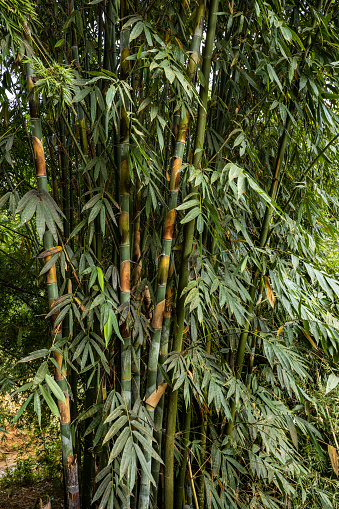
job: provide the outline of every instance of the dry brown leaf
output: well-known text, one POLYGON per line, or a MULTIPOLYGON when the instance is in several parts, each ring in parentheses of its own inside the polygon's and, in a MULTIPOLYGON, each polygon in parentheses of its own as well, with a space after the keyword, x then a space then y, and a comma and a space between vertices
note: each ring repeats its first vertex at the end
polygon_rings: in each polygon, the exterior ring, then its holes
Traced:
POLYGON ((167 387, 167 383, 166 382, 162 382, 154 392, 147 398, 146 403, 146 404, 152 406, 150 407, 156 408, 156 407, 160 400, 167 387))
POLYGON ((317 345, 316 344, 311 337, 307 331, 303 328, 302 327, 302 331, 304 335, 315 349, 317 349, 317 345))
POLYGON ((55 246, 55 247, 48 249, 45 250, 38 255, 37 258, 45 258, 49 256, 51 256, 58 252, 62 251, 62 247, 60 246, 55 246))
POLYGON ((328 445, 328 451, 333 469, 336 475, 337 477, 338 475, 338 462, 337 451, 335 447, 334 446, 328 445))
POLYGON ((274 308, 275 301, 275 297, 273 293, 272 286, 271 288, 270 282, 268 276, 264 276, 268 298, 270 303, 271 307, 274 308))
POLYGON ((284 328, 284 326, 281 326, 277 331, 277 336, 278 338, 280 334, 284 328))

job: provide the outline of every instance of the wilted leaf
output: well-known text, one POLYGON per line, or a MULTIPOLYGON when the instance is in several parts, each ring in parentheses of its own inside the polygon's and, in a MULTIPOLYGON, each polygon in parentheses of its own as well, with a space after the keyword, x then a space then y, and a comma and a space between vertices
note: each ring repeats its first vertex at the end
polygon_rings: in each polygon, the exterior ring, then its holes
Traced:
POLYGON ((338 476, 338 460, 336 448, 334 446, 328 445, 328 451, 332 466, 334 473, 335 471, 336 476, 338 476))
POLYGON ((59 252, 62 251, 62 246, 55 246, 55 247, 48 249, 46 249, 40 253, 37 257, 38 258, 46 258, 46 257, 54 255, 54 254, 59 252))
POLYGON ((268 298, 270 303, 271 307, 274 308, 275 302, 275 297, 273 293, 272 286, 271 288, 270 282, 268 276, 264 276, 268 298))

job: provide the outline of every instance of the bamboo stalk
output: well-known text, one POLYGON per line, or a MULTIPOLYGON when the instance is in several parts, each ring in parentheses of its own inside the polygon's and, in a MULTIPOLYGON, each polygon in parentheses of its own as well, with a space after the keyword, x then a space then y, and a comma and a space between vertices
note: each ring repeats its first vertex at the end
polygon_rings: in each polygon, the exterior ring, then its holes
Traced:
MULTIPOLYGON (((255 299, 260 278, 260 272, 257 270, 252 281, 250 291, 250 300, 246 309, 247 313, 246 320, 241 336, 240 336, 235 365, 235 375, 236 379, 240 379, 241 375, 245 352, 249 331, 252 316, 255 303, 255 299)), ((274 200, 276 196, 276 192, 280 176, 280 172, 287 146, 288 129, 290 128, 291 122, 290 116, 288 117, 285 124, 285 130, 281 137, 278 150, 271 187, 268 195, 274 200)), ((259 241, 259 247, 262 248, 265 246, 267 239, 269 230, 269 226, 272 216, 272 208, 268 206, 266 208, 259 241)), ((234 398, 231 404, 231 419, 228 423, 226 432, 230 437, 233 432, 236 403, 234 398)))
POLYGON ((193 495, 193 496, 195 503, 196 509, 199 509, 199 506, 196 492, 194 484, 194 477, 193 479, 191 464, 189 456, 188 457, 188 463, 190 478, 193 495))
MULTIPOLYGON (((141 184, 139 179, 137 179, 135 186, 134 215, 133 243, 132 254, 133 269, 132 276, 132 292, 135 292, 140 282, 140 278, 142 267, 140 241, 140 224, 141 202, 141 184)), ((134 351, 132 367, 133 378, 132 385, 132 406, 140 396, 140 363, 141 345, 133 345, 134 351)), ((141 306, 142 299, 141 294, 138 298, 141 306)))
MULTIPOLYGON (((170 333, 172 298, 172 288, 168 284, 166 292, 166 299, 162 331, 161 333, 159 357, 159 364, 163 364, 168 353, 168 349, 170 333)), ((156 407, 154 421, 156 430, 154 433, 154 437, 157 443, 156 452, 161 456, 162 440, 163 435, 162 431, 164 412, 165 396, 164 394, 156 407)), ((160 470, 160 463, 152 460, 152 474, 156 485, 152 491, 154 504, 156 504, 158 491, 160 470)), ((163 382, 163 378, 159 370, 157 380, 158 385, 163 382)), ((170 269, 171 272, 172 265, 170 269)))
POLYGON ((189 406, 184 412, 182 439, 182 446, 183 444, 182 453, 182 460, 176 484, 175 509, 182 509, 183 505, 185 501, 184 492, 187 464, 188 451, 188 447, 190 435, 191 421, 192 410, 190 401, 189 406))
MULTIPOLYGON (((73 447, 71 429, 69 399, 63 356, 55 350, 54 357, 59 367, 55 372, 55 379, 65 396, 66 400, 66 404, 58 400, 58 405, 60 416, 60 422, 64 476, 64 480, 66 487, 68 507, 71 509, 79 508, 79 490, 78 475, 77 456, 73 454, 73 447)), ((45 161, 40 113, 39 110, 39 100, 38 95, 34 89, 35 75, 31 64, 27 63, 26 70, 28 90, 30 95, 29 102, 31 125, 35 162, 37 182, 38 189, 48 193, 48 184, 45 161)), ((55 301, 58 297, 58 290, 56 272, 56 268, 54 264, 47 273, 47 286, 50 310, 52 309, 55 301)), ((51 232, 45 231, 43 239, 44 249, 50 249, 53 247, 53 238, 51 232)), ((54 323, 59 312, 52 314, 53 338, 56 341, 62 338, 62 334, 60 328, 54 329, 54 323)), ((46 264, 51 257, 45 257, 46 264)))
MULTIPOLYGON (((210 70, 217 19, 218 0, 211 0, 209 11, 209 17, 203 59, 203 73, 205 82, 205 86, 201 86, 200 93, 201 104, 199 106, 195 142, 195 148, 193 164, 197 169, 200 166, 205 133, 210 70)), ((178 288, 177 317, 177 322, 174 334, 173 351, 181 352, 185 317, 185 297, 182 293, 188 282, 188 260, 192 250, 194 229, 195 229, 195 220, 185 224, 183 245, 178 288)), ((178 390, 170 392, 168 403, 168 415, 165 448, 165 501, 166 509, 173 509, 174 501, 174 440, 176 424, 176 419, 178 395, 178 390)), ((197 188, 193 191, 197 192, 197 188)))
MULTIPOLYGON (((121 156, 120 169, 120 201, 121 213, 119 219, 120 237, 120 272, 121 304, 126 304, 129 309, 130 298, 130 231, 129 227, 130 203, 130 180, 128 160, 129 146, 129 120, 127 112, 124 106, 121 106, 120 117, 120 152, 121 156)), ((121 332, 124 342, 122 346, 121 357, 121 383, 123 396, 127 407, 130 408, 131 404, 131 339, 129 323, 129 310, 128 315, 126 320, 121 327, 121 332)), ((130 53, 129 48, 129 29, 122 29, 120 34, 121 46, 121 80, 127 80, 129 73, 129 61, 126 60, 130 53)), ((127 13, 127 5, 124 0, 120 3, 121 15, 121 19, 124 19, 127 13)))
MULTIPOLYGON (((203 405, 202 408, 202 420, 200 433, 201 433, 201 460, 200 476, 198 480, 198 501, 200 506, 204 508, 205 489, 205 485, 204 468, 206 456, 207 434, 207 415, 203 411, 203 405)), ((206 324, 208 339, 206 342, 206 352, 209 356, 211 353, 212 340, 211 333, 207 325, 206 324)), ((207 391, 205 388, 204 393, 205 400, 207 400, 207 391)), ((211 251, 213 254, 214 248, 214 241, 212 241, 212 247, 211 251)), ((212 305, 213 307, 214 298, 212 298, 212 305)))

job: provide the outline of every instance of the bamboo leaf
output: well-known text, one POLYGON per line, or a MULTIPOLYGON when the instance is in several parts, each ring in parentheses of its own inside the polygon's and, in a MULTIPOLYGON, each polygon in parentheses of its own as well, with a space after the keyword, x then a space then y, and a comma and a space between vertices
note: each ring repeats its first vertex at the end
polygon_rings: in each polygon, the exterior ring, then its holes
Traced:
POLYGON ((59 257, 59 252, 58 252, 52 256, 51 259, 46 262, 44 266, 39 275, 41 276, 42 275, 48 272, 55 264, 59 257))
POLYGON ((313 347, 313 348, 317 349, 317 345, 316 344, 313 340, 310 335, 306 330, 307 329, 301 328, 302 331, 305 337, 306 337, 313 347))
MULTIPOLYGON (((229 180, 230 182, 239 176, 243 171, 243 169, 235 164, 231 164, 230 168, 229 169, 229 180)), ((224 167, 227 168, 227 167, 228 166, 224 167)))
POLYGON ((333 374, 330 374, 328 378, 326 389, 326 394, 327 394, 333 390, 338 385, 339 381, 339 377, 333 374))
POLYGON ((131 435, 127 440, 123 449, 123 452, 120 464, 120 473, 119 477, 121 481, 123 478, 132 459, 132 455, 135 454, 133 448, 133 441, 131 435))
POLYGON ((118 432, 121 427, 125 425, 128 421, 128 417, 126 415, 122 415, 124 416, 119 417, 117 421, 115 422, 106 435, 103 441, 103 445, 104 444, 109 440, 118 432))
POLYGON ((328 445, 328 452, 331 462, 333 470, 335 473, 338 478, 338 461, 337 452, 336 448, 330 445, 328 445))
POLYGON ((26 401, 23 403, 15 417, 14 416, 13 423, 14 423, 18 421, 18 420, 21 416, 26 408, 33 397, 33 394, 30 394, 26 401))
POLYGON ((95 493, 94 498, 93 496, 92 503, 93 503, 100 498, 111 481, 112 480, 112 476, 111 471, 104 479, 101 483, 99 487, 95 493))
POLYGON ((193 220, 199 215, 201 211, 200 207, 196 207, 191 210, 190 211, 181 221, 181 224, 184 224, 189 222, 193 220))
POLYGON ((101 202, 97 202, 92 209, 88 218, 88 223, 91 223, 96 217, 99 213, 101 209, 101 202))
POLYGON ((130 434, 130 430, 129 428, 125 428, 116 440, 110 454, 109 460, 109 464, 118 456, 124 447, 128 438, 130 434))
POLYGON ((74 97, 72 101, 74 103, 82 101, 91 91, 91 87, 86 87, 78 92, 74 97))
POLYGON ((110 312, 108 318, 108 319, 104 327, 104 334, 106 346, 108 345, 112 332, 112 316, 110 312))
POLYGON ((44 349, 40 350, 33 352, 27 356, 23 358, 18 361, 20 363, 24 362, 28 362, 35 359, 43 357, 47 357, 45 356, 48 355, 49 351, 48 349, 44 349))
POLYGON ((100 267, 97 267, 98 277, 99 284, 102 291, 104 291, 104 278, 102 270, 100 267))
POLYGON ((54 255, 54 254, 59 252, 62 251, 62 246, 55 246, 55 247, 48 249, 46 249, 40 253, 40 254, 36 257, 40 259, 42 258, 46 258, 46 257, 54 255))
POLYGON ((74 237, 77 233, 79 233, 84 226, 87 226, 87 219, 83 219, 74 229, 70 235, 70 239, 74 237))
POLYGON ((103 509, 106 507, 108 500, 112 495, 113 497, 113 486, 111 481, 107 486, 99 505, 99 509, 103 509))
POLYGON ((144 29, 144 25, 142 21, 139 21, 133 28, 130 34, 129 42, 133 41, 135 39, 140 36, 144 29))
POLYGON ((200 206, 200 201, 196 199, 194 199, 186 201, 180 205, 176 207, 176 210, 185 210, 194 206, 200 206))
POLYGON ((28 382, 17 389, 12 393, 12 397, 13 396, 18 393, 22 392, 26 390, 34 385, 34 382, 28 382))
POLYGON ((298 448, 298 438, 296 428, 292 418, 288 416, 287 419, 287 421, 290 433, 292 440, 293 443, 297 450, 298 448))
POLYGON ((92 309, 103 304, 105 300, 105 296, 102 294, 100 294, 96 296, 91 305, 90 309, 92 309))
POLYGON ((63 308, 56 318, 53 325, 55 329, 59 324, 60 324, 70 310, 71 309, 71 305, 69 304, 63 308))
MULTIPOLYGON (((11 194, 11 192, 8 192, 4 194, 0 199, 0 210, 4 206, 6 202, 9 198, 11 194)), ((16 212, 17 214, 17 211, 16 212)))
POLYGON ((25 224, 24 223, 29 221, 33 216, 36 210, 36 208, 40 200, 38 196, 33 196, 29 201, 25 207, 21 215, 21 224, 25 224))
POLYGON ((60 416, 58 408, 52 397, 48 391, 41 385, 39 385, 40 390, 42 395, 53 414, 57 417, 60 418, 60 416))
POLYGON ((109 465, 108 465, 102 469, 96 476, 95 478, 95 482, 97 483, 110 472, 111 472, 112 467, 109 465))
MULTIPOLYGON (((38 197, 38 191, 34 189, 28 192, 19 200, 15 213, 16 214, 23 210, 32 197, 38 197)), ((2 205, 6 201, 5 197, 7 196, 9 197, 11 193, 9 192, 4 195, 4 196, 0 199, 5 201, 0 201, 1 204, 0 209, 2 205)))
POLYGON ((145 451, 146 451, 157 461, 162 464, 163 464, 163 462, 161 458, 151 446, 148 440, 137 431, 133 429, 133 434, 138 440, 142 445, 145 451))
POLYGON ((134 448, 137 454, 141 467, 149 481, 155 486, 156 486, 156 484, 150 470, 143 453, 139 446, 136 444, 134 444, 134 448))
POLYGON ((91 208, 101 199, 102 195, 99 193, 95 195, 83 206, 82 212, 91 208))
POLYGON ((51 390, 57 398, 58 400, 64 402, 62 403, 66 404, 66 400, 65 396, 63 392, 56 382, 50 375, 46 374, 45 379, 47 383, 51 390))
POLYGON ((38 419, 39 425, 41 428, 41 403, 38 391, 35 391, 34 396, 34 411, 36 412, 38 419))
POLYGON ((110 314, 112 318, 112 322, 114 330, 117 335, 122 342, 123 342, 123 339, 120 333, 118 322, 116 315, 112 310, 110 314))
POLYGON ((102 408, 102 404, 97 404, 92 407, 85 412, 82 413, 78 418, 79 421, 82 421, 90 417, 100 410, 102 408))

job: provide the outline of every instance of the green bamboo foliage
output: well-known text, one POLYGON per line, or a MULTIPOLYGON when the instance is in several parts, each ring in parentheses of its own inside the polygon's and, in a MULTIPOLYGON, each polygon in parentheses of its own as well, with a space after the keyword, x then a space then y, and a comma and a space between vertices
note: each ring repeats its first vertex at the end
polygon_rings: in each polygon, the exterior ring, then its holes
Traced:
MULTIPOLYGON (((78 475, 77 456, 73 454, 73 447, 71 429, 70 408, 65 366, 63 357, 56 349, 53 356, 59 367, 55 372, 55 380, 62 391, 64 395, 64 401, 58 399, 58 405, 60 416, 60 422, 64 475, 67 496, 67 500, 69 509, 75 509, 80 507, 79 502, 79 490, 78 475)), ((26 64, 27 85, 30 96, 29 103, 33 146, 38 190, 49 194, 44 151, 41 121, 39 110, 39 98, 34 88, 35 75, 31 64, 26 64)), ((56 268, 55 264, 47 271, 47 284, 49 303, 51 311, 58 296, 58 290, 56 268)), ((45 263, 48 263, 53 253, 53 237, 51 231, 45 231, 43 238, 44 250, 52 254, 45 257, 45 263)), ((62 337, 62 333, 59 326, 55 328, 54 323, 60 311, 52 314, 53 341, 59 341, 62 337)), ((37 208, 37 222, 39 213, 37 208)))
MULTIPOLYGON (((256 270, 251 286, 250 293, 250 300, 247 309, 247 320, 240 338, 235 363, 235 375, 238 380, 241 376, 247 341, 250 327, 250 320, 252 316, 255 304, 255 299, 258 287, 261 277, 259 270, 256 270)), ((272 199, 276 199, 276 193, 280 176, 280 172, 282 167, 287 146, 288 136, 288 131, 291 125, 291 120, 289 116, 286 121, 285 128, 279 144, 278 152, 274 169, 273 178, 269 195, 272 199)), ((264 247, 267 241, 272 214, 272 208, 268 206, 266 209, 260 236, 259 245, 260 249, 264 247)), ((231 410, 232 419, 229 421, 227 429, 227 434, 231 436, 233 431, 236 406, 236 401, 232 399, 231 410)))
MULTIPOLYGON (((235 364, 235 375, 237 379, 241 378, 243 364, 248 337, 255 304, 256 295, 260 285, 261 277, 260 271, 256 270, 251 284, 250 293, 250 300, 246 310, 247 312, 246 322, 239 340, 235 364)), ((272 200, 276 201, 280 183, 283 176, 284 164, 284 160, 288 144, 292 123, 291 116, 288 115, 285 122, 284 129, 279 141, 277 153, 273 171, 269 195, 272 200)), ((260 238, 258 244, 260 249, 265 247, 269 237, 270 225, 273 213, 273 209, 269 204, 266 208, 260 233, 260 238)), ((228 423, 227 430, 227 434, 232 437, 236 407, 236 402, 233 398, 231 405, 231 418, 228 423)), ((303 58, 303 65, 305 64, 305 60, 312 43, 311 33, 308 37, 303 58)), ((294 113, 294 104, 291 100, 288 105, 291 115, 294 113)), ((317 8, 321 10, 322 0, 318 2, 317 8)), ((295 90, 297 85, 293 82, 292 86, 295 90)), ((316 19, 314 19, 313 28, 316 26, 316 19)), ((299 78, 297 74, 297 82, 299 78)))
MULTIPOLYGON (((206 123, 209 80, 215 33, 217 21, 218 0, 212 0, 210 5, 208 23, 203 58, 203 72, 205 83, 201 88, 200 96, 201 102, 199 106, 195 140, 195 149, 193 161, 194 168, 199 168, 202 156, 202 149, 204 142, 206 123)), ((177 317, 172 350, 180 352, 182 347, 182 342, 185 318, 185 296, 182 291, 186 288, 188 281, 188 259, 192 251, 194 229, 196 220, 192 220, 185 225, 184 236, 178 287, 177 317)), ((168 403, 166 435, 165 450, 165 502, 166 508, 172 509, 174 506, 174 440, 176 425, 176 421, 178 397, 178 390, 172 390, 169 395, 168 403)), ((194 189, 195 194, 198 189, 194 189)))
MULTIPOLYGON (((338 35, 336 5, 312 0, 301 12, 294 2, 231 2, 210 0, 205 23, 204 2, 102 2, 36 3, 40 25, 33 17, 35 78, 28 63, 31 121, 27 114, 25 86, 18 77, 21 70, 20 24, 13 19, 23 0, 13 0, 11 10, 0 0, 0 99, 0 166, 5 178, 0 179, 0 299, 7 290, 36 313, 41 295, 41 278, 34 262, 15 282, 13 266, 22 267, 43 238, 44 248, 38 258, 47 276, 54 337, 40 338, 34 353, 24 334, 18 334, 18 390, 26 399, 18 415, 31 403, 40 423, 44 404, 61 417, 64 469, 70 507, 141 509, 226 508, 233 507, 334 506, 339 486, 336 476, 335 425, 315 401, 334 401, 338 372, 337 241, 328 257, 329 239, 338 236, 337 129, 338 35), (49 196, 41 133, 47 130, 54 200, 61 203, 65 218, 49 196), (32 129, 39 191, 33 189, 28 161, 27 123, 32 129), (71 389, 77 403, 69 407, 66 365, 71 389), (53 365, 56 380, 42 373, 53 365), (7 246, 6 233, 20 239, 7 246), (201 40, 206 42, 201 65, 199 56, 201 40), (20 225, 10 219, 22 210, 20 225), (80 481, 81 505, 78 501, 77 468, 80 481), (269 299, 259 299, 266 286, 269 299), (31 376, 36 363, 40 371, 31 376)), ((0 348, 13 349, 13 332, 3 328, 0 305, 0 348)))
MULTIPOLYGON (((248 389, 251 389, 251 385, 252 375, 254 364, 256 347, 257 339, 257 333, 255 332, 252 337, 251 346, 251 350, 248 363, 247 375, 246 382, 248 389)), ((262 296, 264 284, 264 279, 262 278, 259 286, 258 299, 259 302, 257 310, 257 314, 259 314, 261 308, 262 300, 262 296)))

